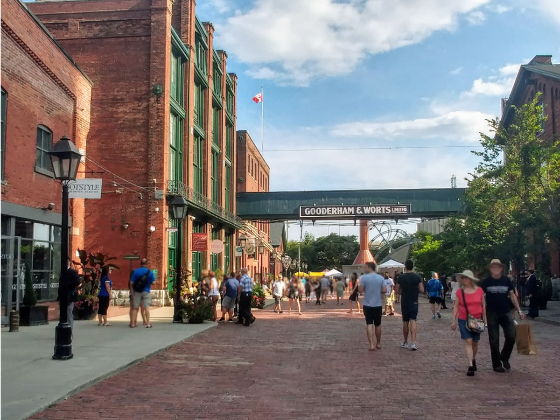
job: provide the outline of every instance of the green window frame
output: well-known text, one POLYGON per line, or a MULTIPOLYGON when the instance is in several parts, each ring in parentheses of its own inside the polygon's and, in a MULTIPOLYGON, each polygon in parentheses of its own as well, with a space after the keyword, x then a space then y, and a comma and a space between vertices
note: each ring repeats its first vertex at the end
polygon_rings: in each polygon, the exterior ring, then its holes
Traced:
POLYGON ((52 172, 51 163, 49 152, 51 148, 52 144, 52 131, 47 127, 43 125, 39 125, 37 128, 36 155, 36 169, 52 172))
MULTIPOLYGON (((198 251, 194 251, 192 254, 192 279, 196 281, 200 279, 202 272, 202 256, 203 258, 202 252, 198 251)), ((203 233, 203 225, 197 222, 194 222, 192 228, 192 233, 203 233)))
POLYGON ((226 95, 226 109, 228 113, 232 116, 233 116, 234 110, 234 96, 233 92, 229 86, 228 87, 226 95))
POLYGON ((233 146, 232 142, 233 136, 233 127, 229 124, 226 125, 225 153, 226 157, 231 158, 232 154, 232 150, 233 146))
MULTIPOLYGON (((178 241, 179 239, 177 231, 168 231, 168 268, 167 284, 168 292, 171 292, 174 288, 174 282, 176 277, 177 261, 178 261, 177 248, 178 241)), ((179 221, 175 219, 169 218, 168 226, 171 228, 177 228, 179 221)))
POLYGON ((195 63, 196 67, 200 72, 203 76, 207 76, 208 70, 208 63, 207 54, 208 50, 203 39, 202 35, 197 31, 195 35, 195 63))
POLYGON ((231 246, 232 236, 230 232, 226 232, 224 244, 224 274, 229 273, 233 271, 233 267, 231 267, 231 246))
POLYGON ((212 150, 212 157, 211 180, 211 198, 214 203, 219 203, 219 152, 215 150, 212 150))
POLYGON ((198 135, 194 135, 193 154, 193 190, 203 194, 203 173, 204 151, 204 139, 198 135))
POLYGON ((1 166, 0 175, 0 179, 3 181, 5 178, 5 160, 6 138, 6 128, 7 108, 7 104, 8 96, 6 91, 2 87, 1 92, 1 110, 0 108, 1 115, 0 119, 1 125, 0 129, 1 139, 0 150, 1 156, 1 160, 0 164, 1 166))
POLYGON ((173 112, 170 112, 170 135, 169 158, 169 181, 183 182, 183 119, 173 112))
POLYGON ((226 161, 225 170, 224 195, 225 195, 225 210, 227 211, 231 211, 232 206, 231 205, 231 195, 232 187, 231 189, 232 175, 232 168, 230 163, 226 161))
POLYGON ((184 60, 182 55, 173 47, 171 57, 171 69, 170 80, 171 98, 177 102, 181 107, 184 106, 184 60))
POLYGON ((215 61, 214 60, 213 83, 213 91, 217 98, 221 99, 222 97, 222 74, 220 69, 219 68, 219 64, 215 61))
MULTIPOLYGON (((211 253, 211 267, 212 271, 216 271, 219 267, 219 254, 211 253)), ((212 229, 211 235, 211 239, 214 240, 219 238, 219 230, 215 229, 212 229)))
POLYGON ((199 84, 195 84, 194 91, 194 123, 200 130, 204 130, 204 102, 205 88, 199 84))
POLYGON ((217 108, 213 107, 212 110, 212 140, 213 144, 219 148, 220 146, 220 110, 217 108))

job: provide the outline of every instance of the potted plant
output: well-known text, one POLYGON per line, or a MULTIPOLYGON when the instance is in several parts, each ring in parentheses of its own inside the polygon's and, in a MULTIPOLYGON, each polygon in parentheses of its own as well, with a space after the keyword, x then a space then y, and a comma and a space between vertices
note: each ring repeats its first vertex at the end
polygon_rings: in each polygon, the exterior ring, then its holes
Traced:
POLYGON ((196 291, 195 293, 187 295, 185 299, 180 302, 180 306, 179 313, 184 323, 189 323, 193 324, 198 323, 202 323, 206 320, 214 320, 214 313, 211 301, 201 294, 200 292, 196 291))
POLYGON ((43 325, 48 324, 48 306, 36 306, 37 302, 37 298, 33 286, 31 270, 28 264, 25 264, 25 290, 23 300, 23 304, 20 308, 20 325, 24 326, 43 325))
POLYGON ((263 287, 259 284, 255 284, 253 288, 253 294, 252 298, 251 307, 254 308, 263 309, 265 305, 266 301, 265 294, 263 287))

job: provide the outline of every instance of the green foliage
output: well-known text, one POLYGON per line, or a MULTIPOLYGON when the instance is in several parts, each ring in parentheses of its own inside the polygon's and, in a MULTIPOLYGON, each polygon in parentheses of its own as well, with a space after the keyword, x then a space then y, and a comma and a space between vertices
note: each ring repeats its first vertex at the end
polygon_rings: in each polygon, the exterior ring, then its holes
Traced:
POLYGON ((211 301, 197 291, 195 293, 187 295, 185 300, 180 302, 179 307, 179 313, 182 319, 190 323, 200 323, 206 320, 214 320, 214 313, 211 301))
POLYGON ((259 284, 255 284, 253 288, 252 304, 251 302, 251 304, 252 308, 256 308, 263 309, 266 301, 265 293, 263 287, 259 284))
MULTIPOLYGON (((326 268, 332 268, 337 267, 340 269, 342 265, 347 265, 352 264, 359 251, 359 243, 356 236, 340 236, 332 232, 330 235, 316 239, 311 235, 307 233, 301 245, 301 260, 308 264, 308 271, 320 271, 326 268)), ((298 256, 298 241, 289 241, 287 247, 287 253, 295 260, 298 256)))
POLYGON ((35 306, 37 302, 37 297, 33 285, 32 279, 31 270, 28 264, 26 262, 25 267, 25 291, 22 303, 26 306, 31 307, 35 306))
POLYGON ((444 241, 434 239, 431 235, 425 234, 426 235, 420 234, 423 236, 423 240, 413 246, 412 256, 415 262, 416 271, 423 274, 424 278, 429 278, 432 271, 441 272, 445 271, 443 268, 445 264, 445 259, 444 255, 441 251, 441 247, 444 241))
POLYGON ((91 295, 97 295, 99 289, 101 277, 101 269, 106 266, 115 269, 121 269, 116 265, 108 262, 116 259, 116 257, 110 257, 109 254, 104 254, 98 251, 96 254, 88 253, 84 250, 78 249, 79 261, 72 261, 73 265, 81 271, 80 275, 82 278, 82 287, 81 289, 84 294, 91 295))

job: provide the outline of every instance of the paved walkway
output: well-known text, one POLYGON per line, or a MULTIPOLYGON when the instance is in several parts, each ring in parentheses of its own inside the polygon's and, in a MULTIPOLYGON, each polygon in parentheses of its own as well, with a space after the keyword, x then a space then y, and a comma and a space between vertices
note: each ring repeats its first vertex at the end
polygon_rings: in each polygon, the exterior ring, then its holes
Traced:
POLYGON ((402 324, 399 316, 383 318, 383 349, 368 353, 363 317, 347 314, 347 300, 342 307, 330 300, 326 306, 303 304, 304 314, 275 314, 270 310, 261 312, 252 327, 224 324, 169 349, 91 387, 37 415, 33 419, 255 419, 469 419, 510 419, 515 418, 560 419, 560 403, 558 399, 560 343, 559 326, 532 322, 539 348, 538 356, 512 356, 512 372, 500 374, 492 372, 486 333, 483 338, 478 359, 479 371, 474 378, 467 377, 463 346, 458 334, 450 329, 451 310, 443 311, 443 319, 432 320, 426 303, 421 304, 419 327, 419 352, 400 349, 402 324))

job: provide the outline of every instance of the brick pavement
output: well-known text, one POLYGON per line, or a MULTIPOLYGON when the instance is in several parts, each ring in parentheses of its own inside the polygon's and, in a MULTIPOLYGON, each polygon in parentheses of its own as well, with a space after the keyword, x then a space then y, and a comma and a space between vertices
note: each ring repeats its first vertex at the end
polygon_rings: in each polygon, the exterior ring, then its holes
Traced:
POLYGON ((401 350, 401 322, 399 316, 383 318, 382 350, 368 352, 364 321, 361 315, 346 313, 348 306, 337 306, 333 300, 318 308, 313 304, 303 304, 304 315, 275 314, 270 310, 258 312, 256 322, 249 328, 231 324, 220 324, 218 328, 203 333, 100 383, 37 415, 33 419, 283 419, 510 419, 515 418, 560 419, 560 402, 558 398, 560 342, 559 327, 545 324, 533 324, 539 347, 538 356, 520 356, 513 353, 511 373, 499 374, 492 371, 486 333, 482 339, 478 360, 479 372, 472 378, 467 377, 463 346, 458 334, 450 329, 451 310, 442 311, 443 319, 432 320, 426 303, 421 304, 418 341, 420 351, 401 350))

